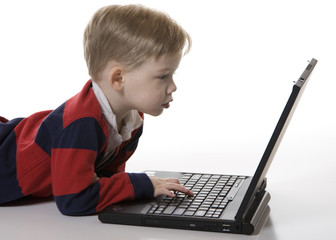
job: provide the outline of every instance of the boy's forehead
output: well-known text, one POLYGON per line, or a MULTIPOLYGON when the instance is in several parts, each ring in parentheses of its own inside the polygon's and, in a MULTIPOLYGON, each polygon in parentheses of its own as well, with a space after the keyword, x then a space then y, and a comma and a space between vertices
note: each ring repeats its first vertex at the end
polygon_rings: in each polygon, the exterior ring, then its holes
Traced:
POLYGON ((154 70, 165 71, 177 68, 178 67, 182 57, 182 54, 177 54, 172 56, 168 55, 161 56, 157 58, 154 57, 150 58, 148 62, 146 63, 149 65, 151 65, 157 69, 154 70))

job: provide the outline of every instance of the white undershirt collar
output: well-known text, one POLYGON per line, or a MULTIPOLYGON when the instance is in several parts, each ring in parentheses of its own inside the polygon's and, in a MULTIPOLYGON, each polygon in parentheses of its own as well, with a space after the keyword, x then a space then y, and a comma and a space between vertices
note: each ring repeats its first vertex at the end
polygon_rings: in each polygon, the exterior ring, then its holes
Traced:
POLYGON ((128 113, 123 120, 123 124, 119 134, 116 120, 116 116, 113 112, 111 107, 105 95, 99 86, 96 82, 92 81, 92 88, 95 95, 100 105, 102 112, 106 119, 108 124, 109 134, 108 144, 106 152, 104 158, 108 157, 114 152, 115 148, 119 146, 123 141, 128 141, 131 137, 131 133, 136 129, 140 127, 143 123, 143 119, 139 115, 138 111, 133 110, 128 113))

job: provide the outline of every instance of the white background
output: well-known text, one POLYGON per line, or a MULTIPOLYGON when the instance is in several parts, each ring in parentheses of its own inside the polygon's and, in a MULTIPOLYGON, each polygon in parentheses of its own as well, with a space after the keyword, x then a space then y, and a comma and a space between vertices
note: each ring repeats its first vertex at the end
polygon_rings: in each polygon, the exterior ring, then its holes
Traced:
MULTIPOLYGON (((193 40, 191 52, 183 59, 175 77, 178 89, 170 108, 158 117, 145 116, 145 129, 136 152, 129 162, 126 170, 134 172, 150 169, 244 174, 253 174, 291 91, 293 82, 297 80, 311 58, 320 60, 317 65, 268 174, 269 184, 268 188, 274 199, 281 199, 281 205, 272 207, 272 216, 296 216, 321 222, 335 214, 335 210, 327 211, 317 216, 320 206, 332 206, 336 195, 332 184, 336 179, 334 172, 336 155, 335 72, 336 61, 335 6, 332 0, 283 0, 279 1, 259 0, 156 1, 91 1, 87 0, 75 1, 64 0, 52 1, 10 1, 0 0, 0 115, 9 119, 27 116, 37 111, 53 109, 78 92, 89 78, 83 55, 82 39, 84 28, 95 11, 102 6, 115 3, 138 3, 164 11, 179 22, 190 34, 193 40), (296 205, 295 212, 284 212, 285 206, 296 205), (312 205, 305 203, 308 198, 316 199, 312 205)), ((327 221, 324 226, 331 230, 332 226, 327 221)))

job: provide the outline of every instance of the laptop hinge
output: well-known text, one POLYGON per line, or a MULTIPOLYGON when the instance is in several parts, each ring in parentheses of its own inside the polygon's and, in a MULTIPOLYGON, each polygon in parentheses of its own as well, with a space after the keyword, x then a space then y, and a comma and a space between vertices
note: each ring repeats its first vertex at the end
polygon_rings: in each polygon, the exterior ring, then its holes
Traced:
POLYGON ((262 181, 258 190, 255 194, 254 197, 251 198, 247 206, 246 207, 244 212, 240 218, 238 215, 238 213, 236 214, 235 219, 238 222, 243 222, 243 220, 247 218, 246 216, 249 211, 251 211, 251 207, 253 203, 257 200, 258 200, 258 196, 264 192, 266 188, 267 182, 267 178, 263 178, 265 179, 262 181))
POLYGON ((265 191, 267 184, 267 178, 264 178, 264 179, 261 184, 258 190, 253 198, 253 199, 250 203, 246 209, 246 210, 243 216, 243 221, 249 219, 249 215, 253 214, 256 206, 253 205, 257 205, 261 200, 265 192, 265 191))
POLYGON ((256 228, 258 228, 261 223, 262 225, 262 219, 266 218, 264 217, 266 210, 268 211, 267 216, 269 212, 268 202, 270 201, 270 195, 267 191, 263 190, 259 192, 258 193, 250 206, 244 217, 242 224, 242 233, 246 234, 250 234, 254 232, 256 228))

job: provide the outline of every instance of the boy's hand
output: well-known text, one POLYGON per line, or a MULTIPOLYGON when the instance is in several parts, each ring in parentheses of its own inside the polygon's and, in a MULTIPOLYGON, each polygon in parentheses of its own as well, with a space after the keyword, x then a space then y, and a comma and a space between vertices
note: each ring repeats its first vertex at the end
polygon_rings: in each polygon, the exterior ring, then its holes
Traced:
POLYGON ((149 177, 152 182, 154 189, 154 196, 155 198, 161 196, 161 195, 165 195, 171 197, 175 197, 175 194, 171 191, 178 191, 183 193, 189 196, 193 196, 193 192, 190 190, 181 185, 180 184, 178 179, 168 178, 165 179, 152 176, 149 177))

